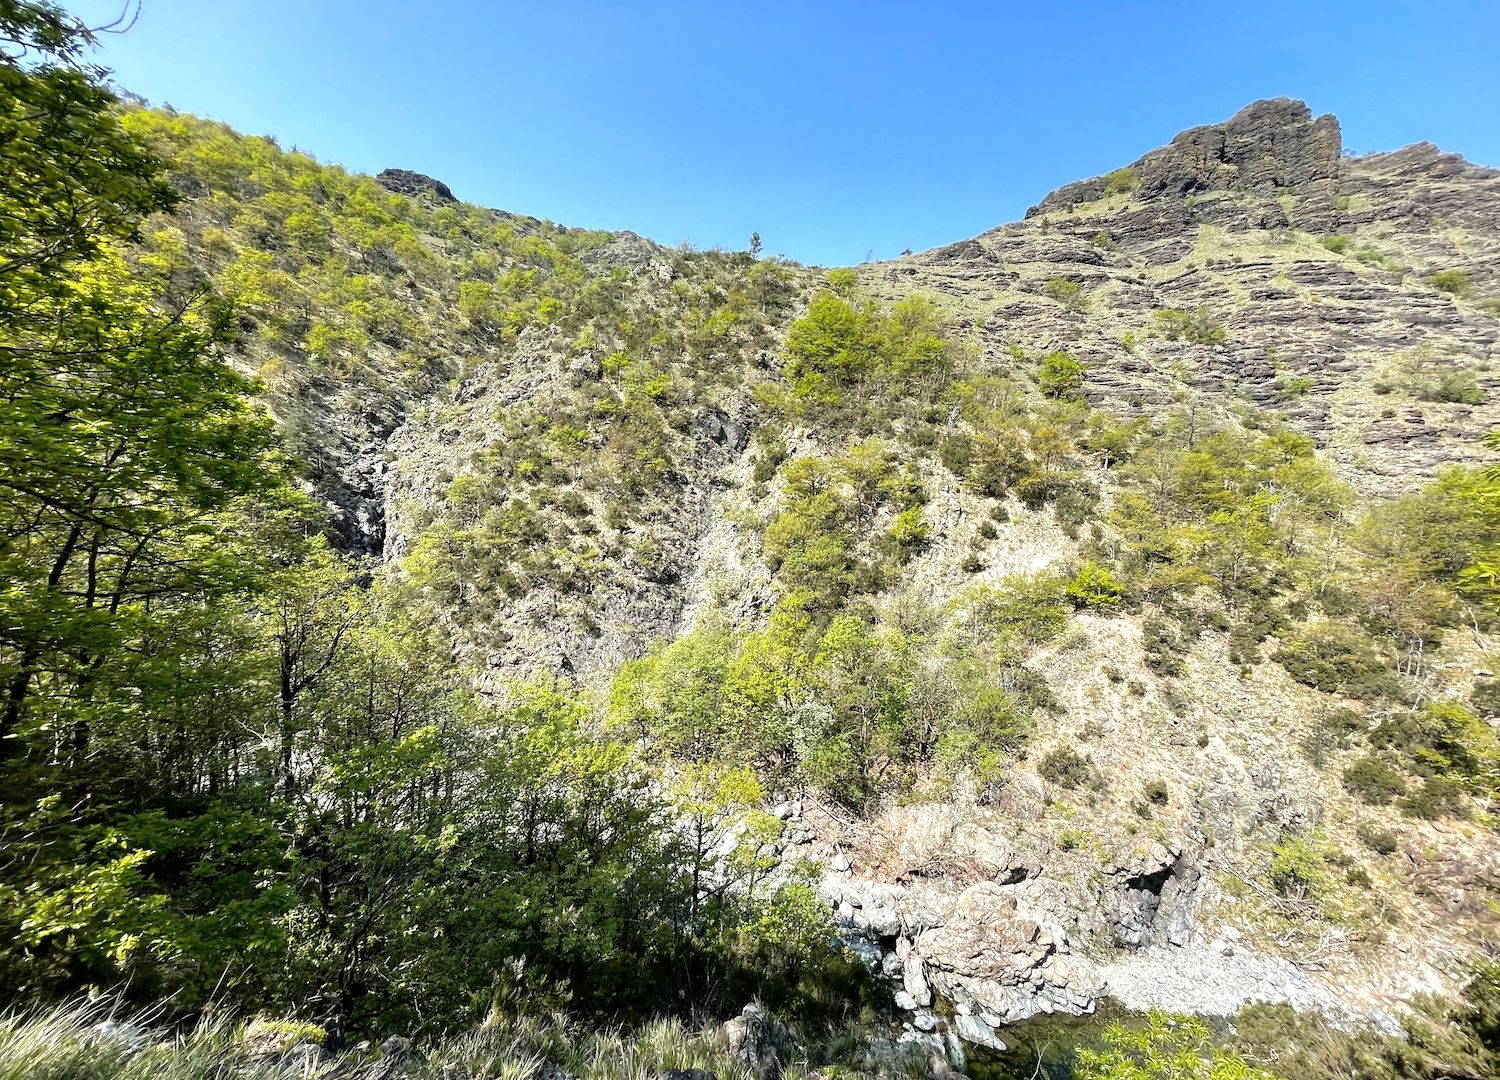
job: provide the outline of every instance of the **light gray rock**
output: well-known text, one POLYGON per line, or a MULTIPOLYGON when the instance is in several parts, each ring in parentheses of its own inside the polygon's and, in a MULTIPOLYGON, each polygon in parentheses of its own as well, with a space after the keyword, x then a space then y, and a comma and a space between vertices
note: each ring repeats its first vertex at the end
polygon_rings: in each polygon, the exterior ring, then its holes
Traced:
POLYGON ((1007 1050, 1006 1044, 1000 1038, 993 1027, 977 1016, 967 1015, 958 1015, 954 1022, 954 1030, 961 1039, 969 1043, 997 1051, 1007 1050))
POLYGON ((932 991, 925 976, 923 960, 919 955, 909 955, 903 966, 903 985, 906 992, 918 1005, 925 1007, 932 1004, 932 991))
POLYGON ((855 912, 852 921, 855 926, 881 938, 893 938, 900 934, 901 928, 901 918, 896 908, 892 906, 864 907, 855 912))

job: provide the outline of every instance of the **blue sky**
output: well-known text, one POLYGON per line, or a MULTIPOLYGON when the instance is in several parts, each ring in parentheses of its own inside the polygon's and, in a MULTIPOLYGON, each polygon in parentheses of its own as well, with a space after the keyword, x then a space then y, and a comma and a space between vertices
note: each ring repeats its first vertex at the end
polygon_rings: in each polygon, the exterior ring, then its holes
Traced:
MULTIPOLYGON (((1393 149, 1425 138, 1482 164, 1500 164, 1500 0, 1473 2, 1126 3, 792 2, 613 3, 452 0, 147 0, 130 33, 106 38, 100 59, 123 87, 364 172, 395 165, 435 175, 467 200, 575 225, 634 230, 662 242, 741 248, 758 229, 768 252, 829 266, 944 244, 1016 218, 1054 187, 1125 164, 1189 126, 1222 120, 1255 98, 1288 95, 1341 118, 1347 150, 1393 149)), ((122 0, 64 0, 70 10, 101 22, 115 16, 122 0)))

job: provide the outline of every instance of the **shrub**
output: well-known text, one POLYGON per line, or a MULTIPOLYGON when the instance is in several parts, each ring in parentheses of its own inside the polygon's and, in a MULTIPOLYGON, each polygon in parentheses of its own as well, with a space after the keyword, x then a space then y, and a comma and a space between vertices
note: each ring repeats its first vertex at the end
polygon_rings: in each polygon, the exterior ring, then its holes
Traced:
POLYGON ((978 528, 977 534, 981 539, 990 540, 997 538, 998 534, 998 530, 994 522, 990 520, 984 520, 978 528))
POLYGON ((840 295, 849 295, 858 285, 858 273, 850 268, 836 268, 828 272, 827 281, 829 288, 840 295))
POLYGON ((1467 297, 1471 291, 1471 272, 1464 270, 1452 269, 1435 273, 1427 279, 1435 288, 1460 298, 1467 297))
POLYGON ((1494 679, 1484 679, 1477 682, 1469 698, 1471 706, 1479 713, 1486 716, 1500 716, 1500 680, 1494 679))
POLYGON ((1337 254, 1342 254, 1348 251, 1352 243, 1351 238, 1341 234, 1334 234, 1321 238, 1320 243, 1328 250, 1337 254))
POLYGON ((1269 876, 1271 884, 1279 894, 1290 899, 1313 899, 1325 891, 1331 880, 1321 855, 1305 838, 1288 834, 1273 846, 1269 876))
POLYGON ((1119 603, 1124 588, 1114 578, 1108 568, 1090 561, 1084 563, 1077 573, 1064 585, 1065 591, 1076 608, 1095 608, 1106 607, 1119 603))
POLYGON ((1302 744, 1303 751, 1312 764, 1320 768, 1326 764, 1330 754, 1336 751, 1348 749, 1351 736, 1365 731, 1365 722, 1359 714, 1349 709, 1340 708, 1325 713, 1316 720, 1302 744))
POLYGON ((1471 370, 1464 368, 1447 368, 1428 372, 1408 383, 1407 388, 1417 399, 1429 402, 1479 404, 1485 402, 1485 392, 1479 384, 1477 375, 1471 370))
POLYGON ((966 434, 960 432, 949 435, 939 445, 939 459, 946 468, 955 475, 962 478, 967 474, 973 462, 973 440, 966 434))
POLYGON ((1049 752, 1043 759, 1038 770, 1040 775, 1046 780, 1070 790, 1089 783, 1094 778, 1094 770, 1087 759, 1070 748, 1060 748, 1049 752))
POLYGON ((1227 338, 1224 326, 1212 317, 1205 306, 1200 306, 1196 311, 1190 312, 1174 309, 1163 309, 1155 311, 1152 316, 1152 329, 1155 334, 1171 341, 1184 340, 1197 344, 1213 346, 1223 344, 1227 338))
POLYGON ((1368 823, 1361 823, 1356 830, 1356 834, 1366 847, 1380 855, 1391 855, 1398 849, 1398 839, 1395 833, 1390 829, 1368 823))
POLYGON ((1055 277, 1048 280, 1045 287, 1047 295, 1068 310, 1076 313, 1087 310, 1087 300, 1079 283, 1063 277, 1055 277))
POLYGON ((1377 756, 1368 754, 1357 760, 1345 769, 1343 775, 1343 786, 1351 793, 1370 805, 1387 805, 1396 796, 1406 792, 1406 783, 1401 773, 1377 756))
POLYGON ((1376 697, 1387 690, 1390 682, 1386 665, 1374 642, 1354 628, 1338 623, 1329 622, 1304 628, 1285 642, 1272 657, 1297 681, 1329 693, 1345 692, 1358 697, 1376 697))
POLYGON ((1426 778, 1421 787, 1399 799, 1399 807, 1412 816, 1427 820, 1437 820, 1445 816, 1464 817, 1468 810, 1462 783, 1450 778, 1435 776, 1426 778))
POLYGON ((1144 1029, 1113 1021, 1104 1030, 1102 1048, 1083 1047, 1078 1050, 1078 1068, 1071 1074, 1081 1080, 1274 1080, 1273 1075, 1226 1048, 1214 1045, 1213 1031, 1207 1022, 1196 1017, 1175 1016, 1153 1009, 1147 1016, 1144 1029))
POLYGON ((1153 617, 1146 620, 1143 626, 1143 647, 1146 666, 1157 675, 1172 677, 1180 676, 1187 670, 1182 656, 1187 647, 1176 629, 1165 618, 1153 617))
POLYGON ((1137 174, 1133 168, 1128 166, 1110 172, 1103 177, 1105 184, 1105 194, 1109 195, 1130 192, 1138 186, 1137 174))
POLYGON ((1143 794, 1147 802, 1156 805, 1166 805, 1169 800, 1169 792, 1167 784, 1162 780, 1158 779, 1147 782, 1143 788, 1143 794))

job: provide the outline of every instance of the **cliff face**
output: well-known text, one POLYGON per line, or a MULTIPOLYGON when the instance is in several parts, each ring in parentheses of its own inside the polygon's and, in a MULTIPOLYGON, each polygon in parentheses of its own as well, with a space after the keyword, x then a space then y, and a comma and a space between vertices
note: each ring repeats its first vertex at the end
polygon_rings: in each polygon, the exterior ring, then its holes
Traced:
MULTIPOLYGON (((1332 211, 1340 174, 1342 143, 1338 121, 1330 113, 1314 120, 1304 103, 1282 98, 1252 103, 1225 123, 1194 128, 1180 133, 1169 145, 1150 152, 1132 164, 1139 198, 1182 197, 1216 191, 1233 192, 1252 199, 1274 197, 1295 188, 1301 204, 1313 213, 1332 211)), ((1080 181, 1053 192, 1026 214, 1029 218, 1104 198, 1110 185, 1107 177, 1080 181)))

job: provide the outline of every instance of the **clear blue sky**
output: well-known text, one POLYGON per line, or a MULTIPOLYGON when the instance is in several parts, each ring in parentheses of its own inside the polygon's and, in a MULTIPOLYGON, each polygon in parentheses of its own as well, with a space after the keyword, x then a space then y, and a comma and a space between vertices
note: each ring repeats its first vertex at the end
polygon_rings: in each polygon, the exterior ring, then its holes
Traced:
MULTIPOLYGON (((1393 149, 1424 138, 1484 164, 1500 165, 1500 0, 1395 3, 1376 0, 1223 2, 803 2, 596 3, 548 0, 149 0, 130 34, 106 39, 101 58, 123 87, 364 172, 395 165, 435 175, 464 199, 574 225, 633 230, 663 242, 740 248, 757 229, 769 252, 830 266, 937 246, 1015 219, 1051 189, 1126 164, 1188 126, 1222 120, 1255 98, 1288 94, 1341 117, 1347 150, 1393 149)), ((122 0, 64 0, 77 13, 106 22, 122 0)))

